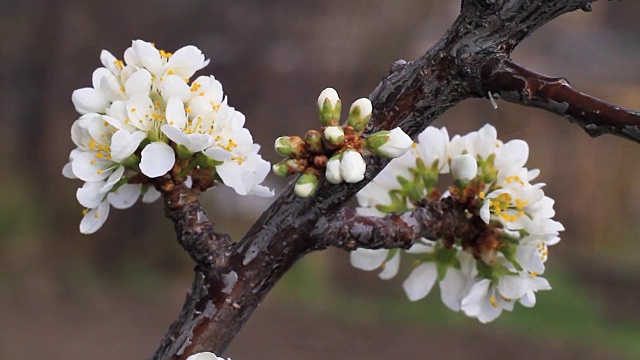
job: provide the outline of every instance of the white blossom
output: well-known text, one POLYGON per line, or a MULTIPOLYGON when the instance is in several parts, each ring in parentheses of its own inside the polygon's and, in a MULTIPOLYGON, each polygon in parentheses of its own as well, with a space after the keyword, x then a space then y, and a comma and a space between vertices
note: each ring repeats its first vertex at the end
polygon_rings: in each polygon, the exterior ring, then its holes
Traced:
POLYGON ((429 127, 418 136, 418 141, 402 156, 394 160, 371 182, 356 195, 360 206, 356 213, 365 216, 383 216, 390 212, 410 211, 422 201, 433 201, 428 196, 442 175, 450 172, 453 184, 443 197, 462 196, 461 201, 468 201, 467 196, 476 196, 472 206, 467 209, 467 216, 482 219, 488 228, 494 229, 487 238, 469 239, 459 238, 453 243, 439 239, 432 241, 418 240, 409 250, 396 250, 391 258, 388 250, 359 250, 352 252, 351 259, 354 266, 365 270, 386 269, 393 259, 393 267, 403 257, 413 257, 416 265, 403 283, 403 287, 410 301, 417 301, 428 295, 437 281, 440 286, 441 299, 446 306, 455 311, 461 310, 467 315, 485 323, 496 319, 504 310, 511 311, 518 300, 525 307, 535 306, 537 291, 551 289, 549 282, 539 275, 544 273, 550 247, 560 241, 559 232, 564 230, 563 225, 552 219, 554 201, 544 194, 543 185, 530 183, 539 176, 540 170, 529 170, 524 167, 529 155, 528 145, 523 140, 499 141, 494 127, 486 125, 479 130, 463 136, 457 135, 450 139, 446 130, 429 127))
POLYGON ((478 165, 475 159, 469 154, 464 154, 462 155, 457 155, 452 157, 450 168, 451 166, 451 174, 454 180, 458 180, 467 182, 471 180, 477 176, 478 165))
POLYGON ((260 184, 269 172, 270 166, 258 153, 260 147, 255 144, 249 131, 244 128, 245 116, 228 105, 221 84, 212 76, 200 76, 189 85, 192 75, 209 63, 197 47, 189 45, 171 53, 156 48, 154 44, 135 39, 124 55, 124 62, 105 50, 100 53, 100 60, 103 66, 93 72, 92 86, 74 91, 72 95, 72 102, 81 116, 72 126, 71 136, 76 148, 69 154, 69 162, 63 169, 63 175, 69 178, 77 178, 87 183, 78 192, 78 200, 86 208, 81 227, 83 233, 95 232, 105 221, 110 207, 123 208, 129 207, 142 195, 142 202, 154 202, 161 194, 151 186, 151 179, 162 176, 176 167, 210 169, 213 176, 242 195, 272 196, 273 192, 260 184), (137 177, 136 184, 128 184, 133 177, 137 177), (203 161, 208 156, 211 162, 203 161))

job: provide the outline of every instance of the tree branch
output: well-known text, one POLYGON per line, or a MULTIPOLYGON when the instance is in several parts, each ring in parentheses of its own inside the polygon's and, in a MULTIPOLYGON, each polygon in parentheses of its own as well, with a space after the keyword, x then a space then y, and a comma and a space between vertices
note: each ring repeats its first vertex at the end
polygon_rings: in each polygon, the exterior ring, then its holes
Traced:
POLYGON ((595 137, 607 133, 622 137, 640 143, 640 112, 623 108, 606 102, 582 93, 572 88, 566 79, 550 77, 533 72, 518 65, 509 60, 494 59, 485 64, 481 70, 482 86, 478 96, 486 97, 489 91, 494 97, 498 96, 506 101, 542 109, 558 114, 581 126, 590 136, 595 137))
POLYGON ((220 267, 227 263, 228 257, 232 251, 234 246, 229 235, 216 232, 214 224, 209 220, 199 201, 200 189, 196 186, 189 188, 174 180, 169 174, 156 180, 156 186, 163 195, 165 202, 165 215, 174 222, 175 231, 178 235, 178 241, 183 248, 198 265, 206 268, 214 266, 220 267))
POLYGON ((320 222, 328 222, 328 225, 320 224, 319 228, 329 230, 325 232, 314 231, 311 235, 317 238, 317 244, 315 249, 322 249, 330 246, 342 248, 350 251, 359 248, 375 249, 384 248, 409 248, 413 243, 414 239, 421 237, 429 239, 452 239, 456 238, 475 239, 488 227, 481 219, 468 219, 466 210, 467 205, 457 202, 452 196, 436 201, 430 201, 418 208, 401 214, 390 214, 384 217, 378 217, 358 215, 353 208, 346 207, 341 209, 336 215, 329 219, 321 219, 320 222))
MULTIPOLYGON (((445 213, 453 216, 455 225, 465 223, 455 217, 455 209, 442 209, 442 213, 428 207, 404 216, 394 215, 378 224, 356 217, 352 212, 349 226, 366 221, 369 230, 355 233, 344 227, 336 230, 330 220, 337 221, 340 215, 349 215, 349 210, 341 210, 345 203, 380 172, 389 161, 376 157, 368 157, 364 182, 335 185, 322 181, 315 196, 306 199, 294 196, 293 181, 256 222, 237 246, 231 246, 228 238, 217 236, 204 219, 202 210, 187 195, 185 205, 179 205, 184 191, 181 186, 176 193, 164 193, 167 200, 167 214, 176 224, 176 232, 180 243, 200 245, 182 245, 197 263, 194 281, 178 320, 173 323, 153 359, 184 359, 195 352, 210 351, 221 354, 267 293, 296 261, 309 252, 331 245, 330 238, 318 236, 335 231, 343 245, 353 241, 363 246, 385 246, 384 234, 394 236, 400 245, 408 246, 409 232, 403 232, 407 225, 412 227, 413 235, 425 234, 430 237, 438 226, 445 227, 445 213), (383 225, 382 230, 373 230, 373 225, 383 225)), ((395 64, 390 75, 382 81, 370 96, 375 109, 366 133, 400 127, 413 138, 444 112, 466 98, 478 96, 483 80, 481 69, 493 59, 506 59, 518 43, 533 31, 559 15, 579 9, 590 10, 591 0, 463 0, 461 14, 443 37, 425 55, 413 62, 395 64)))

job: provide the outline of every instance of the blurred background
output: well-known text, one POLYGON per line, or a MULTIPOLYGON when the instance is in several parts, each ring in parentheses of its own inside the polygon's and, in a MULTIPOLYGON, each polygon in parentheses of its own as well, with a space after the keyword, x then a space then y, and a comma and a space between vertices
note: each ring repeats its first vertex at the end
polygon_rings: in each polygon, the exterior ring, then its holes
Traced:
MULTIPOLYGON (((99 233, 87 237, 77 231, 82 211, 74 196, 80 182, 62 178, 61 171, 73 146, 68 132, 77 115, 70 100, 72 90, 91 85, 91 72, 100 65, 99 50, 107 49, 120 58, 133 39, 145 39, 170 52, 190 43, 199 47, 212 62, 199 74, 212 74, 222 81, 229 103, 247 115, 247 124, 267 160, 278 161, 271 144, 278 135, 300 135, 316 126, 315 101, 322 88, 334 86, 347 104, 370 93, 396 59, 413 60, 426 51, 444 32, 458 14, 459 2, 447 0, 207 1, 150 0, 130 1, 22 0, 1 4, 0 104, 2 110, 0 142, 0 270, 0 359, 143 359, 151 355, 170 323, 177 315, 192 277, 192 263, 175 242, 171 223, 163 217, 161 202, 113 212, 99 233)), ((388 282, 350 267, 347 252, 327 251, 306 257, 278 285, 225 354, 235 359, 380 359, 397 358, 508 359, 516 356, 526 359, 631 359, 640 357, 640 241, 640 185, 640 145, 607 135, 593 140, 578 127, 557 116, 500 102, 497 111, 485 100, 469 100, 444 114, 434 125, 447 126, 451 135, 475 130, 487 122, 496 126, 501 140, 519 138, 530 142, 530 168, 541 168, 548 195, 556 199, 557 218, 566 226, 561 243, 552 248, 546 274, 555 290, 540 293, 535 309, 519 307, 486 326, 442 306, 436 289, 427 300, 409 304, 400 287, 403 276, 388 282)), ((640 108, 640 5, 630 2, 596 2, 592 13, 575 12, 548 25, 523 42, 513 55, 517 62, 544 74, 567 77, 577 89, 627 107, 640 108)), ((221 187, 203 196, 206 208, 220 228, 239 238, 271 200, 242 198, 221 187)), ((285 184, 270 175, 268 182, 278 192, 285 184)))

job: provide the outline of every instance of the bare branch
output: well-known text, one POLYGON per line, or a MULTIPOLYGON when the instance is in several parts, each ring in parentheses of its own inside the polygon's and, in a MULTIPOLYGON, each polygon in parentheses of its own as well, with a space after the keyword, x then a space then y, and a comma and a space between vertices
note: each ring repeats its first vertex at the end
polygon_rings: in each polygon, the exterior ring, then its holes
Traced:
POLYGON ((508 60, 493 59, 485 64, 481 70, 482 78, 481 96, 485 96, 489 91, 494 97, 498 96, 506 101, 542 109, 558 114, 581 126, 590 136, 595 137, 607 133, 622 137, 640 143, 640 112, 614 105, 582 93, 572 88, 566 79, 545 76, 524 68, 508 60))
POLYGON ((216 232, 214 224, 209 220, 199 201, 200 191, 197 186, 189 188, 180 183, 176 183, 169 174, 156 180, 156 186, 162 192, 165 202, 165 215, 174 222, 175 231, 178 235, 178 241, 183 248, 195 262, 198 266, 206 268, 211 267, 220 267, 227 263, 228 257, 234 246, 229 235, 216 232))

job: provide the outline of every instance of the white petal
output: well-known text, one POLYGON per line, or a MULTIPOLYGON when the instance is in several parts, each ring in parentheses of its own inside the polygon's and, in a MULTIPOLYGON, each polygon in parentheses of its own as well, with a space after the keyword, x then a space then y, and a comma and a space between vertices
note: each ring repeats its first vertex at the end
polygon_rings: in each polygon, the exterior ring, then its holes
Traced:
POLYGON ((392 258, 383 263, 384 270, 378 274, 379 278, 386 280, 390 279, 396 276, 398 272, 399 267, 400 263, 400 251, 396 251, 392 258))
POLYGON ((396 158, 401 156, 407 152, 412 145, 413 141, 402 129, 398 127, 391 130, 388 136, 388 141, 383 145, 378 148, 378 153, 384 156, 391 158, 396 158))
POLYGON ((80 232, 83 234, 91 234, 95 232, 103 225, 107 218, 109 213, 109 204, 107 201, 103 201, 103 202, 93 209, 89 210, 83 218, 80 224, 80 232))
POLYGON ((485 199, 481 208, 479 212, 479 214, 481 218, 484 222, 488 224, 490 220, 490 201, 489 199, 485 199))
POLYGON ((187 116, 185 110, 184 105, 182 100, 176 97, 171 97, 167 103, 166 110, 166 116, 168 124, 177 128, 178 129, 182 129, 185 125, 187 121, 187 116))
POLYGON ((339 96, 336 90, 332 88, 325 88, 320 94, 317 101, 319 110, 322 110, 325 100, 327 100, 328 99, 331 106, 333 108, 335 107, 339 99, 339 96))
MULTIPOLYGON (((545 269, 544 262, 545 257, 539 252, 536 243, 529 243, 531 244, 521 245, 516 248, 516 252, 515 257, 517 262, 526 270, 531 272, 535 272, 540 274, 544 272, 545 269)), ((544 245, 540 244, 541 248, 544 245)))
POLYGON ((145 95, 149 95, 152 83, 152 76, 150 72, 145 69, 140 69, 131 75, 128 79, 125 84, 125 92, 128 97, 132 96, 139 93, 145 95))
POLYGON ((190 143, 190 139, 188 135, 183 132, 179 129, 171 125, 163 125, 160 130, 172 141, 179 145, 188 146, 190 143))
POLYGON ((506 275, 501 278, 498 283, 497 288, 498 292, 505 298, 510 299, 517 299, 521 297, 525 294, 528 289, 527 279, 523 277, 519 276, 506 275))
POLYGON ((353 112, 353 110, 357 107, 361 108, 360 109, 360 117, 363 118, 368 116, 371 115, 372 111, 372 105, 371 101, 367 98, 360 98, 353 102, 350 108, 350 109, 349 113, 353 112))
POLYGON ((72 169, 72 165, 71 161, 64 165, 64 166, 62 170, 62 175, 67 178, 70 179, 75 179, 78 177, 74 175, 72 169))
POLYGON ((212 147, 205 150, 204 154, 210 158, 217 161, 225 161, 231 159, 232 155, 231 153, 223 149, 216 147, 212 147))
POLYGON ((450 267, 447 271, 445 278, 439 283, 441 296, 441 299, 446 306, 454 311, 459 311, 461 306, 462 299, 468 294, 465 293, 466 287, 466 283, 465 278, 460 270, 450 267))
POLYGON ((93 75, 93 85, 95 89, 99 90, 102 94, 109 102, 124 99, 123 93, 121 91, 121 85, 119 81, 113 73, 109 70, 105 68, 98 68, 93 75))
MULTIPOLYGON (((120 181, 125 170, 124 166, 118 166, 113 172, 107 179, 106 181, 100 190, 101 193, 104 194, 110 191, 116 183, 120 181)), ((86 206, 90 208, 95 207, 96 206, 86 206)))
POLYGON ((162 81, 160 86, 160 90, 162 95, 165 99, 177 98, 184 102, 188 101, 190 97, 191 93, 189 85, 186 83, 184 79, 179 76, 175 75, 170 75, 165 77, 162 81))
POLYGON ((450 168, 451 174, 454 180, 469 181, 476 177, 478 168, 477 161, 469 154, 465 154, 463 155, 457 155, 452 157, 450 168))
POLYGON ((495 165, 497 168, 510 167, 514 167, 516 168, 524 166, 528 158, 529 154, 529 149, 528 145, 525 141, 516 139, 517 140, 512 140, 502 146, 497 152, 495 161, 495 165))
POLYGON ((252 188, 248 194, 248 195, 252 195, 262 197, 271 197, 275 194, 274 190, 268 188, 268 187, 260 185, 257 185, 252 188))
POLYGON ((462 300, 461 309, 465 314, 471 317, 477 317, 480 313, 482 309, 482 304, 484 300, 488 297, 488 292, 491 285, 490 280, 486 279, 482 279, 473 285, 470 290, 468 295, 462 300))
POLYGON ((190 356, 186 359, 189 360, 225 360, 224 358, 218 357, 214 353, 208 352, 202 352, 190 356))
POLYGON ((100 91, 92 88, 84 88, 76 90, 72 93, 72 101, 75 107, 76 111, 81 114, 94 113, 104 113, 109 104, 106 98, 102 95, 100 91))
POLYGON ((127 102, 126 109, 127 107, 127 115, 131 124, 137 128, 146 132, 152 131, 156 126, 153 115, 155 108, 153 103, 149 96, 141 93, 136 93, 127 102))
POLYGON ((116 64, 117 62, 117 58, 110 53, 110 52, 106 50, 102 50, 100 54, 100 60, 104 67, 105 67, 110 70, 112 74, 117 75, 120 73, 120 69, 118 68, 116 64))
POLYGON ((524 296, 519 299, 519 302, 524 306, 530 308, 536 305, 536 299, 535 292, 531 290, 530 290, 524 296))
POLYGON ((386 249, 370 250, 372 249, 358 249, 351 252, 350 255, 350 261, 352 266, 359 269, 367 271, 371 271, 379 268, 386 259, 388 254, 388 250, 386 249))
POLYGON ((355 151, 345 151, 343 154, 340 165, 340 172, 345 182, 352 183, 356 183, 364 179, 365 172, 366 168, 366 164, 362 156, 359 152, 355 151))
POLYGON ((161 195, 162 194, 153 187, 148 187, 146 191, 143 195, 142 200, 143 203, 151 203, 156 201, 161 195))
POLYGON ((74 158, 71 165, 72 167, 73 174, 83 181, 95 182, 106 179, 111 173, 111 169, 115 164, 111 161, 104 159, 96 158, 95 153, 83 152, 74 158))
POLYGON ((212 146, 214 142, 214 138, 207 134, 203 134, 196 133, 187 135, 188 139, 188 144, 185 145, 190 152, 195 153, 202 151, 212 146))
POLYGON ((328 181, 333 184, 339 184, 343 182, 342 176, 340 172, 340 160, 337 156, 331 158, 327 163, 326 167, 325 176, 328 181))
POLYGON ((136 55, 142 66, 146 68, 153 74, 157 74, 161 70, 162 66, 162 62, 160 54, 158 50, 150 43, 140 40, 135 40, 132 44, 132 48, 135 52, 136 55))
MULTIPOLYGON (((468 134, 470 142, 473 144, 475 152, 479 156, 484 159, 496 151, 497 130, 492 125, 487 124, 477 131, 478 132, 468 134)), ((474 155, 471 151, 472 155, 474 155)))
POLYGON ((98 207, 103 200, 105 196, 100 190, 104 184, 104 182, 85 182, 81 188, 77 189, 76 193, 76 197, 78 201, 83 207, 88 208, 94 208, 98 207))
POLYGON ((431 290, 437 278, 437 268, 435 262, 427 262, 420 265, 414 269, 406 280, 402 284, 404 290, 407 296, 410 301, 416 301, 426 297, 431 290))
POLYGON ((141 188, 141 184, 125 184, 121 186, 116 191, 108 194, 108 198, 109 202, 114 208, 119 209, 125 209, 130 207, 134 205, 138 198, 140 194, 141 188))
POLYGON ((140 144, 146 137, 146 133, 141 131, 137 131, 133 133, 130 133, 126 130, 119 130, 112 136, 111 143, 111 156, 113 161, 120 163, 135 152, 140 144))
POLYGON ((169 59, 167 64, 167 68, 173 70, 174 73, 184 78, 190 78, 196 71, 205 67, 209 62, 209 60, 205 60, 205 58, 201 51, 196 46, 189 45, 177 50, 169 59))
POLYGON ((142 156, 139 166, 142 173, 151 178, 162 176, 171 170, 175 162, 175 155, 173 149, 168 144, 161 142, 154 142, 149 144, 143 149, 141 154, 142 156))

